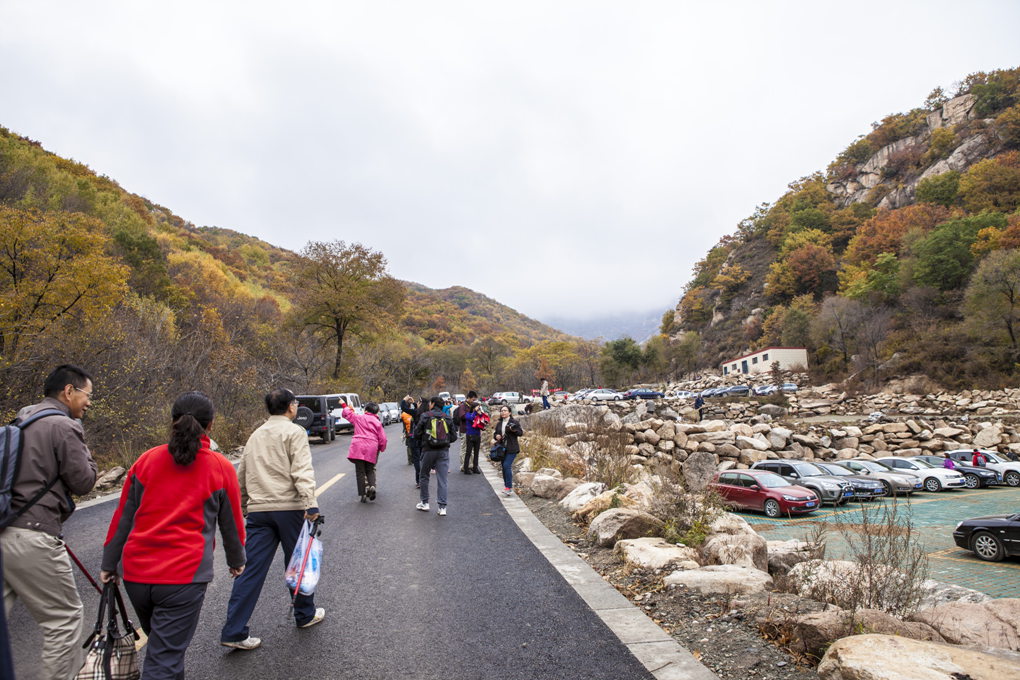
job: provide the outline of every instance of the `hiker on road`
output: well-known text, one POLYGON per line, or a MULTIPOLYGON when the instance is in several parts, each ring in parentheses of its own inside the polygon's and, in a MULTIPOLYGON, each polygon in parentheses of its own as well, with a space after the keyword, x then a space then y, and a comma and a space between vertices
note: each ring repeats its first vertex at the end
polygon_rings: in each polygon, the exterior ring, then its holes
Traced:
POLYGON ((469 432, 474 416, 474 412, 477 406, 477 393, 472 390, 467 393, 466 400, 459 405, 454 413, 454 421, 462 438, 462 455, 461 470, 463 474, 482 473, 478 465, 478 454, 480 443, 480 436, 477 431, 469 432), (474 458, 471 464, 472 451, 474 458))
POLYGON ((104 583, 117 580, 117 567, 121 566, 125 589, 148 639, 143 678, 184 678, 184 656, 197 627, 206 590, 213 577, 213 551, 217 524, 222 537, 226 560, 231 576, 242 574, 245 568, 245 532, 238 481, 231 463, 210 448, 209 432, 216 412, 210 399, 200 392, 187 392, 176 399, 171 410, 172 424, 170 442, 144 452, 128 471, 117 508, 109 526, 103 554, 100 578, 104 583))
POLYGON ((93 387, 91 376, 74 365, 60 365, 50 373, 43 385, 44 398, 40 403, 21 409, 17 417, 22 421, 47 410, 56 412, 34 422, 22 431, 21 463, 11 488, 10 513, 19 514, 15 520, 6 512, 8 524, 0 533, 0 551, 3 555, 4 607, 8 616, 17 598, 21 600, 41 629, 43 636, 40 669, 40 678, 66 680, 79 670, 82 658, 80 640, 83 628, 83 607, 75 582, 70 559, 61 537, 63 524, 75 509, 71 494, 85 494, 94 487, 98 469, 84 440, 84 433, 80 421, 91 402, 93 387))
POLYGON ((502 469, 504 481, 504 495, 508 497, 513 494, 513 463, 520 450, 518 438, 524 433, 520 424, 512 415, 509 406, 501 406, 500 411, 500 418, 495 422, 493 438, 494 442, 505 447, 505 453, 502 463, 502 469))
MULTIPOLYGON (((269 418, 248 438, 237 473, 243 507, 247 515, 247 569, 234 581, 228 605, 226 621, 221 632, 221 646, 250 651, 260 646, 261 639, 250 636, 248 623, 254 611, 267 575, 279 548, 283 549, 285 566, 291 556, 306 520, 314 521, 319 515, 315 493, 316 485, 306 430, 292 422, 297 415, 298 401, 291 390, 277 388, 265 396, 269 418)), ((314 596, 295 593, 289 589, 296 625, 300 628, 310 627, 322 621, 325 615, 325 608, 315 608, 314 596)))
POLYGON ((436 469, 438 516, 447 516, 447 488, 450 446, 458 437, 452 418, 446 417, 442 411, 444 400, 436 395, 430 399, 430 409, 420 415, 413 431, 413 435, 418 441, 421 448, 421 469, 419 478, 420 490, 420 500, 416 507, 419 511, 430 511, 429 498, 430 479, 432 468, 436 469))
POLYGON ((376 500, 376 464, 380 453, 386 450, 387 438, 382 425, 378 417, 379 407, 376 402, 369 402, 364 405, 365 414, 358 415, 348 404, 343 404, 342 416, 353 425, 354 433, 349 449, 348 460, 355 464, 358 494, 362 503, 376 500))

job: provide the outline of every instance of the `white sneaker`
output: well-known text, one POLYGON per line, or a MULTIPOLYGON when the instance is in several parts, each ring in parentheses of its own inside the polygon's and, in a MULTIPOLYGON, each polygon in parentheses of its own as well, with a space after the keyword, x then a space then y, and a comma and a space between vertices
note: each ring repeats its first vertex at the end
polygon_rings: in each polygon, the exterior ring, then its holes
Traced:
POLYGON ((311 620, 299 626, 299 628, 308 628, 313 626, 319 623, 324 619, 325 615, 325 608, 316 608, 314 617, 311 620))
POLYGON ((244 640, 236 641, 221 641, 221 646, 242 650, 253 650, 257 648, 261 645, 261 639, 250 636, 244 640))
POLYGON ((446 516, 447 514, 447 510, 445 507, 441 507, 438 511, 438 516, 446 516))
POLYGON ((513 494, 513 490, 510 488, 504 488, 503 495, 506 497, 511 497, 513 494))
POLYGON ((417 509, 421 511, 426 511, 426 512, 430 510, 429 504, 426 502, 418 502, 416 506, 417 509))

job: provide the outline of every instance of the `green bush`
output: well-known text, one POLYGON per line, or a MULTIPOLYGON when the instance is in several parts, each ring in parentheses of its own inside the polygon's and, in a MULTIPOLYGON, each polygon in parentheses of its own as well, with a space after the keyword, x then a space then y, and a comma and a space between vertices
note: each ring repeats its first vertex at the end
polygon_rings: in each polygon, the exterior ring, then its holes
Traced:
POLYGON ((933 203, 949 207, 956 203, 958 199, 960 173, 956 171, 951 171, 926 178, 918 183, 916 191, 916 197, 919 202, 933 203))

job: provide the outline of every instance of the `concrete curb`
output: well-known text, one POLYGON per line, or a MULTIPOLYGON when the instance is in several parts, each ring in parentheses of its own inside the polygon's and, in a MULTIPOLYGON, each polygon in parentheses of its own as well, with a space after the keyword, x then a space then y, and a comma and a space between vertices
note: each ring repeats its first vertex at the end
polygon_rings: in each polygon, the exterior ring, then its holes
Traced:
POLYGON ((484 465, 484 475, 494 490, 504 502, 504 507, 520 529, 586 603, 657 680, 719 680, 717 675, 697 660, 669 634, 664 631, 642 611, 621 594, 538 520, 522 500, 515 494, 508 498, 502 496, 503 485, 502 474, 491 465, 484 465))

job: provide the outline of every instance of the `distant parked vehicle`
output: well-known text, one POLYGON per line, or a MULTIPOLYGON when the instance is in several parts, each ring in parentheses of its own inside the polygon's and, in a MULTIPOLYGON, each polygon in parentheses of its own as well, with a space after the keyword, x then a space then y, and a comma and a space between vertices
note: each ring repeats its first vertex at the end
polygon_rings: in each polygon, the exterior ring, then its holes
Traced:
POLYGON ((960 547, 974 552, 978 558, 987 561, 1002 561, 1007 555, 1014 556, 1020 555, 1020 513, 971 518, 959 523, 953 533, 954 542, 960 547))
POLYGON ((765 396, 770 395, 778 391, 780 389, 774 385, 761 385, 759 386, 755 386, 752 391, 754 395, 761 396, 765 396))
POLYGON ((624 395, 621 393, 614 390, 603 388, 602 388, 591 391, 585 398, 593 401, 619 401, 624 399, 624 395))
MULTIPOLYGON (((993 452, 982 449, 979 450, 987 460, 986 467, 1000 473, 1004 482, 1011 487, 1020 486, 1020 462, 1013 462, 1005 459, 993 452)), ((949 451, 951 459, 968 464, 972 462, 973 449, 958 449, 949 451)))
POLYGON ((905 457, 897 457, 893 456, 876 459, 881 463, 896 471, 910 473, 922 479, 926 491, 935 492, 953 488, 966 488, 966 481, 961 473, 940 467, 936 468, 923 461, 905 457))
POLYGON ((766 470, 778 474, 786 479, 790 483, 810 489, 818 496, 821 502, 831 502, 834 506, 846 503, 855 496, 852 484, 841 477, 828 474, 812 463, 805 461, 786 459, 759 461, 753 465, 752 469, 766 470))
MULTIPOLYGON (((674 393, 673 392, 671 396, 675 398, 686 399, 693 399, 696 395, 696 393, 686 390, 679 390, 674 393)), ((668 392, 666 396, 670 396, 668 392)))
MULTIPOLYGON (((1003 482, 1001 473, 991 468, 974 466, 969 464, 954 460, 954 469, 964 475, 966 486, 971 489, 985 487, 1003 482)), ((921 455, 914 458, 924 461, 936 467, 944 467, 944 456, 921 455)))
POLYGON ((923 482, 914 475, 895 472, 886 466, 869 459, 851 459, 839 461, 836 464, 858 474, 866 475, 875 478, 883 483, 887 496, 900 495, 907 495, 923 489, 923 482))
POLYGON ((400 421, 400 410, 399 405, 395 402, 379 403, 380 409, 380 418, 384 425, 386 425, 400 421))
POLYGON ((801 486, 791 485, 785 478, 767 471, 750 469, 718 473, 709 487, 721 495, 729 505, 739 508, 763 511, 769 517, 774 518, 787 514, 811 512, 819 507, 818 498, 813 492, 801 486))
POLYGON ((518 392, 498 392, 493 394, 488 403, 491 405, 499 405, 520 404, 530 400, 518 392))
POLYGON ((360 396, 355 393, 339 393, 341 394, 328 395, 331 399, 330 401, 335 423, 335 429, 338 434, 344 430, 349 430, 353 433, 353 424, 351 423, 342 416, 342 408, 341 404, 346 404, 359 415, 364 415, 364 409, 360 396))
POLYGON ((797 392, 799 388, 796 383, 787 382, 782 385, 781 390, 788 393, 797 392))
POLYGON ((297 395, 298 411, 295 423, 304 428, 309 436, 318 436, 325 444, 335 439, 335 420, 333 414, 333 405, 337 395, 297 395))
POLYGON ((623 399, 651 399, 662 398, 665 396, 663 392, 658 391, 647 388, 635 388, 637 389, 628 390, 623 393, 623 399))
POLYGON ((836 464, 815 461, 815 465, 827 473, 835 476, 842 477, 851 483, 854 489, 854 500, 872 500, 887 495, 885 485, 879 480, 860 474, 851 471, 846 468, 836 464))
POLYGON ((738 396, 736 397, 747 396, 751 393, 751 388, 747 385, 734 385, 724 389, 724 391, 718 396, 738 396))

